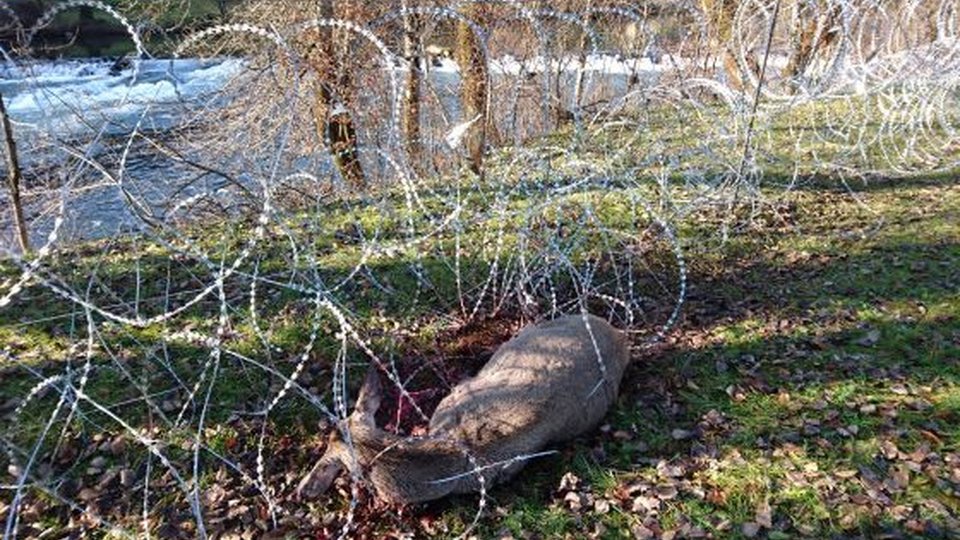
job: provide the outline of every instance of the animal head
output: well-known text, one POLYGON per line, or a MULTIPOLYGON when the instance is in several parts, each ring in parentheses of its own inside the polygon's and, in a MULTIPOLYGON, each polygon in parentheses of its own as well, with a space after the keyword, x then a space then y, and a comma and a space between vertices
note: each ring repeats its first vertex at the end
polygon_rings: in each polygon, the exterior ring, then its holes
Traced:
POLYGON ((364 478, 382 501, 399 504, 417 502, 440 498, 455 489, 460 484, 447 478, 456 479, 468 469, 469 461, 457 442, 443 436, 418 438, 399 436, 376 427, 375 414, 379 407, 382 393, 376 369, 372 367, 369 371, 359 393, 354 411, 328 436, 326 452, 310 472, 303 479, 297 489, 297 496, 302 499, 313 498, 328 491, 339 474, 346 469, 355 478, 364 478))
POLYGON ((345 468, 354 473, 359 473, 368 456, 368 439, 377 439, 377 430, 374 416, 380 405, 382 391, 375 367, 371 366, 361 387, 354 410, 346 419, 338 423, 337 427, 328 436, 325 453, 313 468, 301 481, 297 489, 297 496, 302 499, 315 497, 328 491, 336 478, 345 468))

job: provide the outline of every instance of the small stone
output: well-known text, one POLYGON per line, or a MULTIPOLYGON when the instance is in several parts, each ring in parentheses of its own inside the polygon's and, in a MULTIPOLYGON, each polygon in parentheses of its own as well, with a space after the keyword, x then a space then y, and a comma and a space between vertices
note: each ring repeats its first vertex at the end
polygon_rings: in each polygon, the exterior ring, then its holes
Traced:
POLYGON ((744 536, 748 538, 755 538, 759 534, 760 530, 760 524, 753 522, 747 522, 742 525, 741 531, 744 536))

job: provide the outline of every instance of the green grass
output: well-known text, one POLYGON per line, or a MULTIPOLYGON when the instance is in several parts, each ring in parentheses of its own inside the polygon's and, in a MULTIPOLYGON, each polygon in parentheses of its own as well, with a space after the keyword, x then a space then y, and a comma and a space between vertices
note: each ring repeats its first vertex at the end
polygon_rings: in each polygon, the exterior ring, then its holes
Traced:
MULTIPOLYGON (((638 352, 604 428, 529 465, 518 480, 493 490, 477 536, 624 538, 646 533, 740 538, 756 523, 768 538, 875 536, 892 531, 921 537, 957 531, 960 449, 960 204, 960 186, 952 176, 879 181, 852 195, 814 184, 786 195, 774 190, 756 213, 744 208, 728 241, 718 248, 718 229, 728 218, 724 211, 706 206, 677 222, 688 255, 690 295, 680 324, 666 344, 638 352), (579 478, 576 508, 559 485, 567 472, 579 478)), ((146 433, 159 426, 169 455, 187 468, 199 407, 183 405, 195 383, 202 401, 214 364, 209 349, 174 333, 187 329, 210 336, 216 329, 219 304, 214 294, 173 321, 140 328, 102 323, 96 336, 95 373, 86 392, 146 433), (144 395, 169 404, 163 418, 145 405, 144 395), (186 424, 172 426, 182 409, 186 424)), ((450 254, 453 239, 440 236, 423 245, 369 258, 367 267, 384 290, 360 278, 342 290, 343 307, 369 334, 375 349, 387 358, 441 356, 455 349, 444 329, 459 312, 455 275, 440 254, 450 254), (418 253, 431 281, 425 285, 409 270, 418 253), (397 327, 418 329, 399 342, 393 340, 397 327)), ((311 332, 313 299, 283 285, 313 277, 308 259, 292 260, 282 230, 270 230, 254 256, 258 270, 278 284, 260 284, 257 321, 249 317, 249 280, 237 276, 227 293, 233 310, 225 344, 230 350, 261 359, 285 374, 293 371, 311 332)), ((80 295, 96 274, 92 297, 126 316, 158 313, 167 287, 197 289, 211 282, 210 269, 125 240, 109 240, 63 250, 43 266, 43 275, 57 274, 80 295), (139 267, 141 306, 133 309, 139 267)), ((10 358, 0 362, 0 405, 21 398, 43 377, 82 369, 86 327, 84 313, 35 283, 0 313, 0 341, 10 358)), ((252 499, 256 490, 213 456, 224 455, 255 472, 261 426, 253 415, 277 389, 278 380, 233 357, 221 357, 206 424, 203 488, 218 485, 252 499)), ((324 283, 337 283, 357 264, 363 249, 358 232, 402 244, 407 217, 428 230, 428 216, 408 216, 398 194, 379 209, 354 201, 325 208, 322 221, 307 213, 289 219, 288 228, 301 232, 324 283)), ((319 455, 319 412, 296 396, 273 411, 265 439, 268 482, 286 498, 299 476, 319 455)), ((401 529, 446 538, 464 532, 476 510, 476 497, 458 497, 398 513, 362 504, 356 519, 370 537, 401 529)), ((487 219, 480 213, 464 217, 471 226, 462 236, 465 290, 474 295, 492 261, 493 241, 502 229, 505 253, 515 248, 518 221, 487 219)), ((601 223, 625 228, 638 218, 622 197, 592 192, 563 198, 542 208, 539 227, 581 211, 589 199, 601 223)), ((329 382, 338 347, 336 319, 323 312, 304 384, 329 403, 329 382)), ((73 460, 84 470, 98 452, 93 438, 123 433, 103 412, 85 406, 66 432, 90 451, 73 460)), ((249 222, 188 231, 202 249, 230 260, 251 232, 249 222)), ((57 401, 52 393, 38 398, 3 436, 29 449, 57 401)), ((348 502, 339 494, 304 504, 316 519, 297 523, 321 530, 324 515, 337 522, 348 502)), ((176 487, 158 478, 153 525, 162 536, 160 509, 183 509, 183 497, 176 487)), ((107 463, 144 473, 147 454, 135 446, 107 463)), ((113 520, 137 528, 139 506, 113 506, 113 520)), ((441 216, 449 207, 449 193, 440 188, 424 203, 441 216)), ((658 189, 643 184, 618 192, 656 200, 658 189)), ((55 527, 67 524, 47 501, 45 521, 55 527)), ((515 209, 531 206, 518 189, 508 201, 515 209)), ((466 193, 467 209, 483 207, 480 194, 466 193)), ((15 268, 0 265, 3 277, 19 275, 15 268)), ((585 235, 579 245, 596 247, 600 243, 585 235)), ((227 510, 211 502, 213 518, 227 510)), ((596 256, 587 248, 571 258, 596 256)), ((507 168, 507 155, 491 166, 507 168)), ((677 187, 675 201, 691 193, 677 187)), ((95 480, 73 469, 86 484, 95 480)))

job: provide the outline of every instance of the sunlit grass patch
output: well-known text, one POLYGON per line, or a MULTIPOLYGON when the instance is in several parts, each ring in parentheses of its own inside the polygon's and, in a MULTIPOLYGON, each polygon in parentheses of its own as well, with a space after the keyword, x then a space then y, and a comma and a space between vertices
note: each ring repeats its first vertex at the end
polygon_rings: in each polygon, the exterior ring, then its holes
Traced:
MULTIPOLYGON (((498 235, 504 262, 515 255, 523 227, 543 227, 538 241, 551 240, 553 222, 573 218, 627 231, 639 225, 657 235, 640 201, 649 202, 677 222, 688 257, 690 293, 680 328, 663 344, 640 349, 622 387, 620 399, 602 429, 528 465, 519 481, 492 490, 477 534, 552 537, 597 535, 614 538, 645 534, 743 536, 757 527, 767 538, 875 533, 886 528, 910 531, 928 522, 947 529, 956 512, 952 457, 960 448, 960 341, 956 218, 960 191, 949 181, 862 192, 859 202, 840 192, 800 191, 760 210, 754 223, 730 236, 726 245, 716 243, 722 208, 675 216, 654 204, 658 191, 637 186, 607 193, 597 190, 559 197, 535 207, 517 191, 504 198, 514 213, 500 222, 470 214, 485 207, 463 204, 463 219, 474 229, 457 231, 463 250, 459 279, 451 261, 456 244, 449 229, 414 246, 364 258, 365 238, 404 244, 409 216, 401 203, 390 213, 353 203, 330 208, 321 220, 304 214, 271 229, 227 291, 229 323, 220 336, 224 350, 218 360, 210 340, 218 336, 220 302, 215 293, 173 322, 140 327, 102 324, 87 394, 147 435, 162 427, 171 458, 189 469, 195 432, 190 429, 210 395, 204 440, 204 489, 237 475, 219 456, 252 475, 257 469, 262 414, 302 361, 305 367, 289 396, 270 411, 265 447, 267 483, 291 491, 301 471, 324 449, 318 428, 323 415, 302 391, 326 403, 339 344, 338 325, 309 292, 315 283, 334 284, 358 267, 361 277, 344 285, 341 307, 387 363, 441 357, 458 349, 449 339, 449 320, 462 315, 463 306, 448 299, 477 294, 494 262, 498 235), (310 240, 297 259, 284 243, 292 230, 310 240), (248 360, 266 360, 278 372, 267 374, 248 360), (577 488, 563 487, 566 472, 580 480, 577 488), (268 279, 251 287, 253 273, 268 279), (316 323, 317 341, 306 351, 316 323)), ((85 316, 38 285, 17 300, 23 311, 0 318, 0 337, 21 362, 0 380, 0 405, 14 403, 45 376, 83 367, 83 351, 68 350, 85 331, 85 316), (48 309, 57 312, 55 322, 41 322, 48 309)), ((135 252, 118 243, 97 262, 98 248, 63 253, 76 259, 76 280, 96 267, 104 285, 116 287, 128 301, 138 268, 152 295, 172 284, 210 284, 217 270, 178 262, 171 271, 154 265, 170 254, 153 248, 135 252)), ((452 537, 466 530, 477 510, 475 497, 460 497, 397 514, 362 507, 369 535, 386 534, 398 524, 427 536, 452 537)), ((24 449, 35 439, 54 406, 56 391, 29 405, 10 435, 24 449)), ((244 245, 250 224, 231 230, 214 230, 207 250, 228 263, 244 245)), ((111 423, 110 416, 81 403, 82 418, 71 426, 69 437, 93 437, 111 423)), ((570 260, 584 260, 612 247, 607 238, 577 231, 570 260)), ((320 518, 342 516, 348 507, 343 483, 328 500, 303 503, 320 518)), ((111 456, 104 466, 145 470, 143 447, 130 442, 131 453, 111 456)), ((153 508, 182 506, 187 499, 167 482, 151 502, 153 508)), ((659 251, 645 255, 652 268, 674 277, 676 263, 659 251)), ((450 201, 423 200, 436 214, 418 221, 419 231, 450 210, 450 201)), ((255 493, 249 478, 225 483, 232 492, 255 493)), ((352 368, 347 377, 352 391, 363 373, 352 368)), ((345 358, 351 368, 366 361, 360 353, 345 358)), ((462 201, 488 204, 467 193, 462 201)), ((117 313, 136 313, 122 304, 117 313)), ((86 468, 94 455, 79 460, 86 468)))

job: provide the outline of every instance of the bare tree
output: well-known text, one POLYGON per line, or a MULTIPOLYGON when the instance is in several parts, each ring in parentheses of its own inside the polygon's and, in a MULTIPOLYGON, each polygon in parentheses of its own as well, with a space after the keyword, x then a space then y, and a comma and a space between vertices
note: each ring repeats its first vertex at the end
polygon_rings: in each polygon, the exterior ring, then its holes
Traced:
POLYGON ((733 49, 732 40, 736 14, 741 0, 700 0, 701 11, 704 17, 707 28, 708 45, 711 51, 719 51, 724 69, 732 85, 737 88, 743 88, 744 82, 736 58, 736 54, 733 49))
POLYGON ((803 74, 818 55, 836 43, 841 34, 839 27, 840 19, 843 9, 840 3, 819 0, 814 3, 797 2, 794 6, 793 28, 791 28, 791 35, 793 40, 791 53, 789 60, 782 73, 785 77, 795 78, 803 74))
POLYGON ((20 188, 22 177, 22 172, 20 166, 11 122, 6 109, 2 94, 0 94, 0 119, 3 129, 6 154, 6 162, 8 170, 8 188, 10 192, 11 204, 16 232, 21 251, 25 254, 30 250, 29 241, 20 194, 20 188))
MULTIPOLYGON (((470 130, 464 138, 464 143, 468 153, 471 171, 482 176, 484 153, 490 126, 488 118, 488 106, 489 80, 488 67, 479 40, 470 25, 459 21, 456 30, 456 43, 455 58, 462 75, 462 102, 464 121, 470 121, 477 117, 481 118, 470 130)), ((474 22, 482 26, 488 23, 489 7, 480 3, 473 3, 463 8, 463 14, 474 22)))
MULTIPOLYGON (((403 19, 403 52, 409 66, 409 71, 403 98, 402 132, 410 163, 416 173, 423 174, 423 147, 421 135, 421 107, 424 72, 421 63, 427 61, 423 52, 423 41, 421 36, 423 25, 420 16, 408 13, 403 19)), ((407 8, 405 0, 402 5, 407 8)))
MULTIPOLYGON (((314 57, 318 61, 314 63, 320 81, 315 118, 321 136, 329 145, 336 165, 347 185, 354 189, 363 189, 366 185, 366 177, 359 156, 357 141, 357 133, 353 118, 345 103, 352 86, 352 81, 348 71, 340 68, 336 60, 338 47, 346 46, 343 42, 335 40, 333 30, 327 27, 320 27, 315 34, 316 40, 312 45, 314 57)), ((333 19, 336 15, 333 0, 318 0, 318 16, 323 19, 333 19)))

